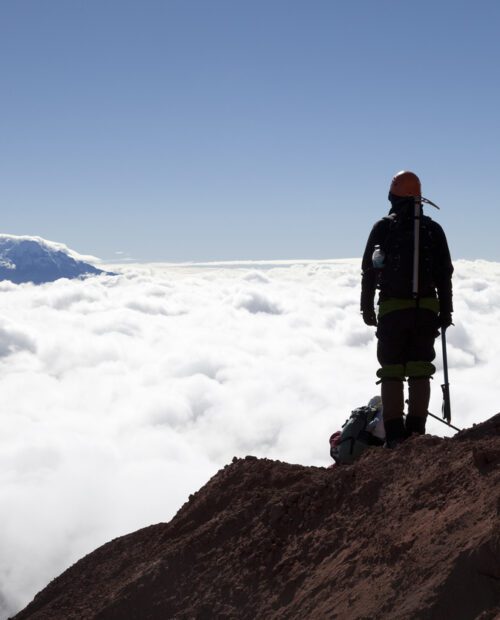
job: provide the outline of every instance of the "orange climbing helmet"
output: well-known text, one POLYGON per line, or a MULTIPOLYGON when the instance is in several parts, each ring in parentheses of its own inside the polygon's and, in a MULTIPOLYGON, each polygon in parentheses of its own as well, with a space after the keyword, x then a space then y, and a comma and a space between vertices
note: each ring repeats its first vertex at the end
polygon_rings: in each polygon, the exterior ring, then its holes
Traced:
POLYGON ((400 197, 415 196, 421 196, 421 184, 417 175, 409 171, 400 171, 393 177, 390 188, 390 194, 400 197))

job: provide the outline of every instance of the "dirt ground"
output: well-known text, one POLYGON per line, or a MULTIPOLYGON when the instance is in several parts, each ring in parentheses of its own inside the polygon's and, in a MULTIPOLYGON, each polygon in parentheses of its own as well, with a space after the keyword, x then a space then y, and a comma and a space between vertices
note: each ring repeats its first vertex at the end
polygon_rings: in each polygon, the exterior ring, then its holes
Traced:
POLYGON ((428 436, 413 437, 393 451, 374 447, 355 464, 328 469, 302 466, 252 457, 234 459, 185 504, 170 523, 154 525, 112 541, 82 559, 49 584, 15 619, 128 619, 321 619, 358 620, 394 619, 459 620, 500 618, 500 414, 449 439, 428 436))

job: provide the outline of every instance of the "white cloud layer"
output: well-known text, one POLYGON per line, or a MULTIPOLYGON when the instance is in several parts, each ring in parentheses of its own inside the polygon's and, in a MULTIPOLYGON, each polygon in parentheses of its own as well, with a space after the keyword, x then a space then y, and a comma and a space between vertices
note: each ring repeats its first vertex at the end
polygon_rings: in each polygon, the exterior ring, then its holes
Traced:
MULTIPOLYGON (((40 286, 0 283, 0 618, 20 608, 52 578, 89 551, 112 538, 155 522, 169 520, 187 497, 233 457, 251 454, 305 464, 330 465, 328 435, 339 428, 352 408, 364 403, 377 392, 374 330, 363 325, 359 313, 359 260, 201 265, 136 265, 107 268, 123 272, 120 276, 56 282, 40 286)), ((500 263, 457 261, 455 281, 455 325, 448 333, 453 422, 463 427, 490 417, 499 410, 496 384, 500 365, 500 341, 496 335, 500 316, 500 263)), ((441 405, 442 355, 438 346, 437 372, 430 409, 439 415, 441 405)), ((430 433, 449 434, 445 425, 432 421, 427 425, 430 433)))

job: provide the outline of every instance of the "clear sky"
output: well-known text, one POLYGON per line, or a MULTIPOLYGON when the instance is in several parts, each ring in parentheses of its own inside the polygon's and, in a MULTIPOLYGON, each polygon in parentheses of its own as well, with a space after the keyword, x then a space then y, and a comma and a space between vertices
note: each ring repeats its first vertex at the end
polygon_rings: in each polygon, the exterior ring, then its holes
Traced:
POLYGON ((373 222, 388 211, 387 192, 392 174, 404 168, 414 170, 422 178, 423 194, 441 205, 443 211, 430 213, 445 227, 454 258, 500 259, 500 127, 500 2, 493 0, 460 1, 348 0, 5 0, 0 3, 1 150, 0 155, 1 233, 38 235, 109 260, 129 256, 137 260, 204 260, 359 257, 373 222))

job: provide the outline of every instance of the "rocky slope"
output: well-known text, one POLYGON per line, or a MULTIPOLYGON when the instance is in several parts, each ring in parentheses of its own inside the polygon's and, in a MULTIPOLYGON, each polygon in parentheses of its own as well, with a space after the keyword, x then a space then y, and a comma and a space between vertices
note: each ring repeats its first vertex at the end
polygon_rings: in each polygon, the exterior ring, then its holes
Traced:
POLYGON ((393 451, 374 448, 353 465, 328 469, 308 467, 255 458, 235 459, 184 505, 171 523, 154 525, 113 541, 94 551, 50 583, 16 619, 68 620, 73 618, 118 619, 305 618, 352 620, 360 619, 492 620, 500 616, 500 415, 449 440, 430 436, 414 437, 393 451))

